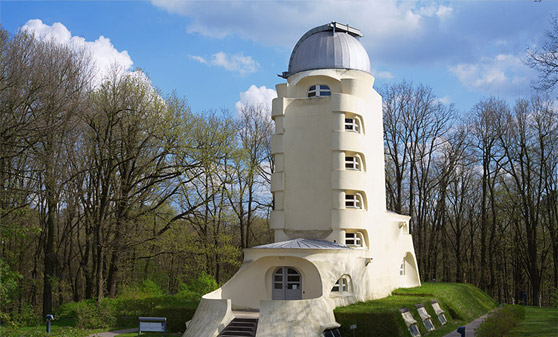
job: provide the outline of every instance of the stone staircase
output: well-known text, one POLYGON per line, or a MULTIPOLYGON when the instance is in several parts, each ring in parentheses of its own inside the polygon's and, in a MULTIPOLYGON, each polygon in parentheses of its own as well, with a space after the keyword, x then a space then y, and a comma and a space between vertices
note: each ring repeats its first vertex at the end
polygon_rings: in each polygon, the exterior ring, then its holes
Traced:
POLYGON ((258 318, 234 318, 227 326, 217 337, 255 337, 258 323, 258 318))

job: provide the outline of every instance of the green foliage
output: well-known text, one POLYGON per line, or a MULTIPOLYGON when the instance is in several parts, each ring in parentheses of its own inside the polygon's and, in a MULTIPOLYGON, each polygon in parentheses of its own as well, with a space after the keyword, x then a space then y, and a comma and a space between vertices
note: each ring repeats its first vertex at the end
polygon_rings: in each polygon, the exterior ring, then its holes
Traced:
POLYGON ((352 336, 353 332, 348 328, 352 323, 357 325, 356 335, 363 337, 387 337, 410 336, 408 329, 398 309, 408 308, 417 321, 419 330, 423 336, 427 333, 426 329, 420 319, 415 304, 423 304, 426 310, 432 317, 432 321, 436 329, 429 334, 429 336, 443 336, 448 333, 455 330, 458 324, 470 321, 484 314, 496 306, 495 302, 487 295, 472 285, 464 284, 438 283, 424 283, 422 287, 399 289, 393 292, 392 296, 377 300, 358 303, 348 306, 335 309, 336 320, 342 325, 341 332, 343 336, 352 336), (437 300, 446 314, 449 323, 441 327, 431 304, 431 300, 437 300))
POLYGON ((488 295, 478 288, 470 284, 462 283, 428 283, 423 283, 421 287, 396 289, 392 294, 397 295, 433 296, 439 300, 443 305, 447 305, 447 310, 442 306, 446 313, 450 313, 453 318, 466 321, 470 321, 482 315, 496 307, 497 303, 488 295))
POLYGON ((73 302, 62 305, 57 312, 57 320, 65 324, 81 328, 91 329, 96 328, 108 329, 126 327, 136 327, 138 324, 138 317, 143 316, 167 317, 167 328, 169 332, 184 331, 186 321, 190 320, 194 313, 197 306, 196 302, 187 302, 182 299, 175 296, 158 296, 160 297, 129 298, 131 297, 113 299, 107 298, 102 300, 98 306, 94 300, 87 300, 79 302, 73 302))
POLYGON ((70 302, 65 304, 60 307, 55 317, 72 322, 75 327, 85 329, 108 328, 116 325, 116 301, 109 298, 105 298, 98 304, 93 299, 77 302, 70 302))
POLYGON ((552 336, 558 335, 558 308, 525 307, 525 319, 519 322, 515 328, 511 331, 509 335, 515 337, 529 337, 552 336))
POLYGON ((501 337, 508 336, 508 334, 519 322, 525 318, 525 311, 524 307, 517 305, 507 305, 495 311, 491 312, 481 325, 475 330, 475 336, 480 337, 501 337))
POLYGON ((558 308, 558 288, 554 288, 554 290, 551 296, 552 300, 551 299, 552 307, 554 308, 558 308))
POLYGON ((0 321, 1 325, 13 327, 30 326, 35 326, 41 322, 41 318, 39 314, 35 312, 34 308, 28 304, 24 304, 18 311, 4 312, 0 312, 0 321))
POLYGON ((32 327, 9 328, 5 328, 0 327, 0 336, 7 337, 23 337, 21 336, 30 337, 84 337, 90 335, 93 331, 89 330, 85 330, 72 327, 64 326, 59 326, 53 325, 51 329, 51 333, 49 334, 46 333, 45 324, 40 326, 32 327))
POLYGON ((186 283, 180 283, 179 291, 176 296, 187 301, 199 301, 203 295, 212 291, 218 288, 218 284, 212 276, 207 274, 205 271, 202 271, 197 278, 191 279, 189 283, 185 284, 186 283))
POLYGON ((138 284, 136 284, 129 286, 125 286, 121 289, 119 294, 119 298, 131 298, 129 299, 137 298, 139 299, 144 298, 155 297, 159 297, 164 295, 164 293, 160 286, 151 279, 147 279, 138 284))
POLYGON ((17 295, 19 290, 18 282, 22 277, 19 273, 12 271, 9 265, 2 259, 0 259, 0 309, 9 307, 12 302, 17 295))

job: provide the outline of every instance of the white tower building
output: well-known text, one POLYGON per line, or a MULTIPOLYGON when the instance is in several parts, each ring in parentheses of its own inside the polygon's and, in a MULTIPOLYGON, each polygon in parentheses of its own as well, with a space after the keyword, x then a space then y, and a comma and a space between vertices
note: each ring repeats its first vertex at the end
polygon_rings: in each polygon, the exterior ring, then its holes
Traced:
POLYGON ((409 217, 386 211, 382 109, 381 97, 373 88, 374 78, 371 74, 368 55, 358 39, 361 35, 359 30, 335 22, 315 28, 304 34, 295 46, 290 59, 288 72, 282 73, 287 82, 277 85, 278 98, 274 99, 272 111, 275 127, 272 143, 275 165, 271 187, 275 203, 270 226, 275 232, 275 243, 245 250, 244 264, 235 276, 219 289, 204 296, 185 334, 189 337, 213 337, 219 335, 235 316, 241 315, 238 310, 258 311, 257 336, 291 336, 320 337, 325 330, 337 327, 333 313, 334 307, 387 296, 396 288, 420 286, 420 282, 411 236, 408 231, 409 217))

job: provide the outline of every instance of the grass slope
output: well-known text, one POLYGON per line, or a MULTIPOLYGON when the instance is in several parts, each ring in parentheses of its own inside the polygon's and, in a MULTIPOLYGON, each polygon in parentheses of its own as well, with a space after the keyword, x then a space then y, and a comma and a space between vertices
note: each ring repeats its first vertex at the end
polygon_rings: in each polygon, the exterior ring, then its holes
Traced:
POLYGON ((554 337, 558 336, 558 308, 525 307, 525 319, 522 321, 511 331, 510 336, 513 337, 534 336, 541 337, 554 337))
MULTIPOLYGON (((391 296, 379 300, 357 303, 349 306, 337 308, 335 312, 336 320, 342 325, 341 332, 343 336, 352 336, 353 332, 347 328, 352 324, 358 325, 354 335, 362 337, 388 337, 411 336, 399 312, 399 308, 407 308, 411 310, 413 317, 419 321, 419 317, 415 304, 423 304, 431 317, 436 329, 429 336, 442 336, 454 330, 458 327, 484 314, 497 306, 496 302, 479 289, 469 284, 447 283, 423 283, 422 287, 395 290, 391 296), (445 326, 441 326, 431 305, 431 300, 437 300, 445 312, 449 322, 445 326)), ((422 322, 418 322, 418 326, 423 336, 427 332, 422 322)))

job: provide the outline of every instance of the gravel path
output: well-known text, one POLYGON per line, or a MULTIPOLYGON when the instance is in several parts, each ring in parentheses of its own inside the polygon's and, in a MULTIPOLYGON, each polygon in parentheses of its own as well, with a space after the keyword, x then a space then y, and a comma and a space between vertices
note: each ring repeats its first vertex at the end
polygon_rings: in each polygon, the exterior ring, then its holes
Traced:
POLYGON ((101 332, 89 335, 88 337, 112 337, 121 334, 133 332, 137 332, 138 330, 138 328, 132 328, 128 329, 118 330, 106 332, 101 332))
MULTIPOLYGON (((480 325, 488 315, 489 314, 486 314, 474 320, 465 326, 466 330, 465 333, 465 337, 474 337, 475 335, 474 330, 480 326, 480 325)), ((453 332, 448 334, 443 337, 459 337, 462 335, 455 331, 453 332)))

